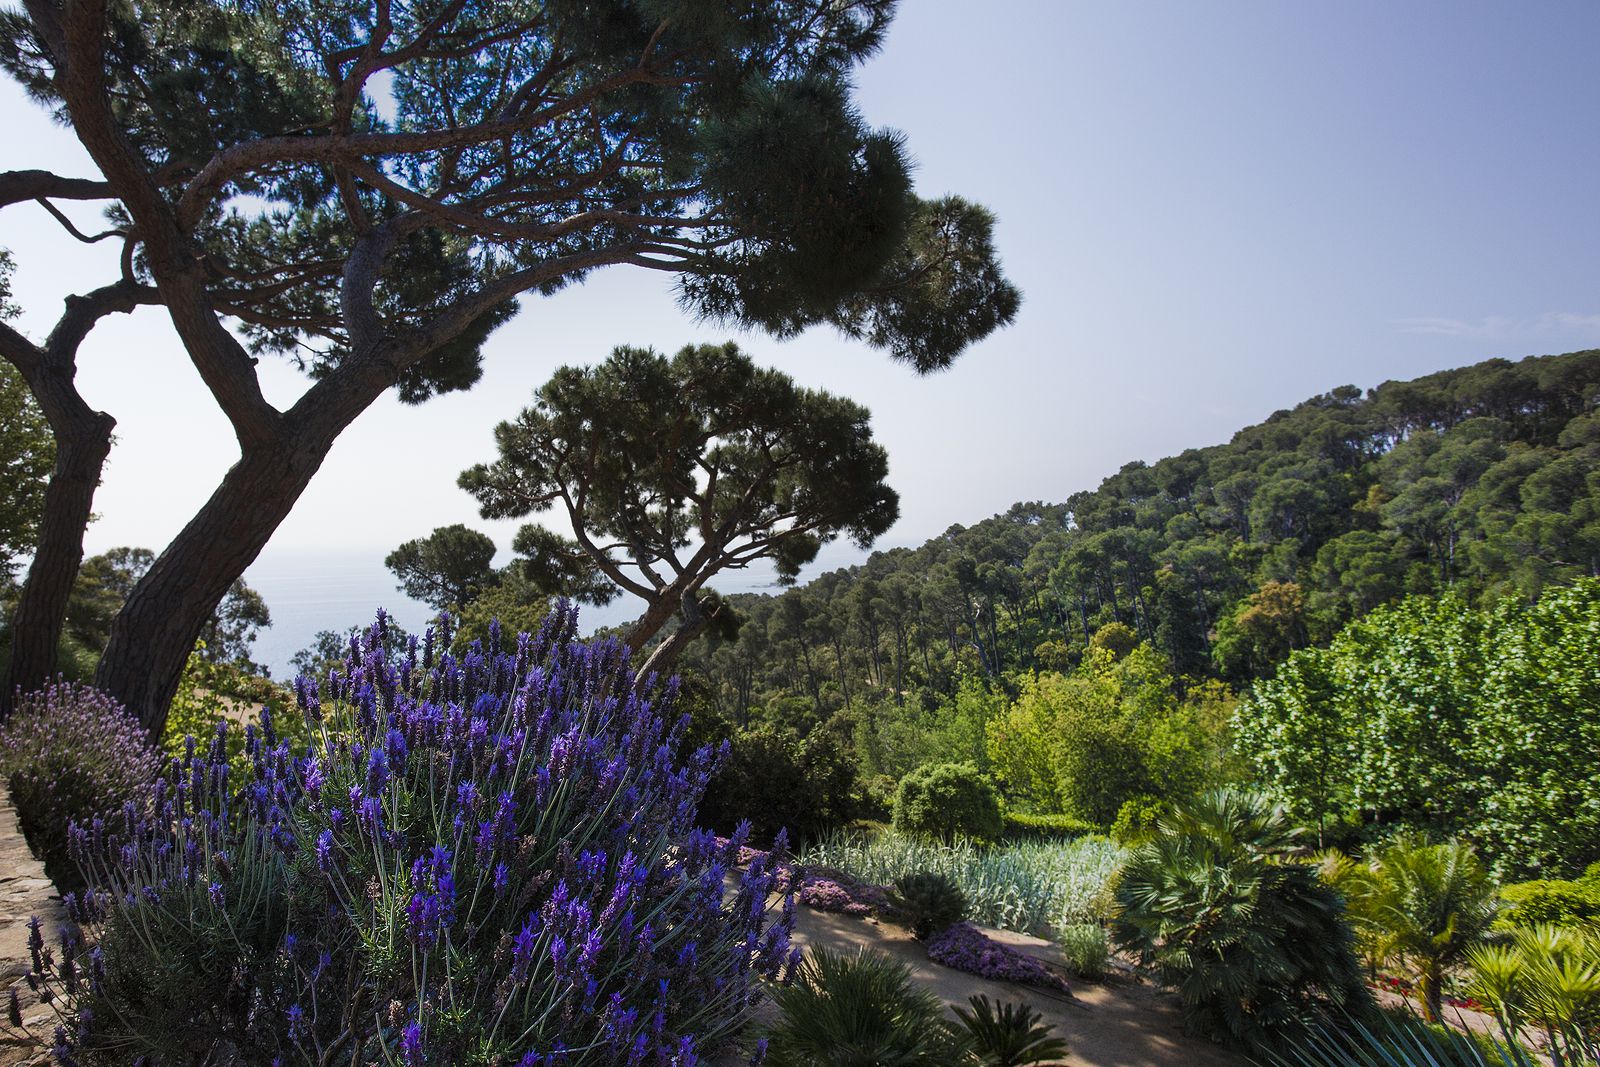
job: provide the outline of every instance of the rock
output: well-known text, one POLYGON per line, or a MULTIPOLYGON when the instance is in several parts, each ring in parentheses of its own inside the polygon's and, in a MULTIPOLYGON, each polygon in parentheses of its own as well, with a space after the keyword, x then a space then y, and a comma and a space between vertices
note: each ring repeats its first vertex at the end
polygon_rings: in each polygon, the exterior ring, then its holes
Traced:
POLYGON ((29 918, 38 916, 49 940, 66 920, 65 909, 52 881, 45 875, 42 863, 33 856, 21 832, 8 794, 0 789, 0 1067, 49 1064, 49 1044, 58 1021, 54 1011, 29 991, 22 979, 31 966, 27 943, 29 918), (24 1032, 18 1033, 4 1023, 5 1005, 14 986, 22 1002, 24 1032))

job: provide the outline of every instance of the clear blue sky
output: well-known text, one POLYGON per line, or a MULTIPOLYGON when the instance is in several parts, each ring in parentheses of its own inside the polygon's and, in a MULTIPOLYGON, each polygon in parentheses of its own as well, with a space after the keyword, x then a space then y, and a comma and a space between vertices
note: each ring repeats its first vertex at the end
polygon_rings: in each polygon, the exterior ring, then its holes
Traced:
MULTIPOLYGON (((905 4, 884 53, 861 71, 859 103, 868 120, 906 132, 924 195, 956 191, 993 207, 1006 266, 1026 295, 1017 325, 972 350, 954 370, 927 380, 822 330, 785 344, 745 337, 755 357, 869 405, 903 499, 902 519, 884 542, 911 544, 1024 499, 1061 500, 1124 464, 1218 441, 1276 409, 1345 382, 1365 387, 1486 358, 1600 347, 1600 3, 1001 2, 986 5, 917 0, 905 4)), ((596 361, 619 342, 670 347, 726 334, 685 319, 660 276, 617 268, 549 301, 535 298, 489 343, 485 380, 476 390, 410 410, 384 400, 348 432, 267 552, 388 548, 449 521, 478 522, 470 500, 453 485, 458 470, 491 455, 491 425, 513 414, 559 363, 596 361)), ((88 548, 164 544, 207 494, 234 455, 227 429, 179 351, 161 312, 146 311, 97 332, 81 359, 83 392, 119 419, 118 443, 99 496, 88 548)), ((0 214, 0 243, 15 249, 24 328, 42 335, 67 290, 110 277, 109 251, 64 240, 41 210, 25 205, 0 214)), ((89 173, 74 143, 7 82, 0 90, 0 165, 89 173)), ((269 395, 286 403, 301 384, 290 370, 269 369, 269 395)), ((513 524, 480 524, 507 545, 513 524)))

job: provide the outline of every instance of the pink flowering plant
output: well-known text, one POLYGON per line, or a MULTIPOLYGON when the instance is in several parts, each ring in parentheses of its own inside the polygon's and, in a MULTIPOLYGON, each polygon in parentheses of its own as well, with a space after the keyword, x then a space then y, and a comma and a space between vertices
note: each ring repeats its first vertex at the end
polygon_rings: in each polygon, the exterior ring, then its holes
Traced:
POLYGON ((74 885, 78 874, 70 858, 69 826, 121 810, 127 804, 143 805, 162 767, 161 757, 138 722, 109 696, 88 686, 60 680, 38 691, 20 696, 11 716, 0 730, 0 774, 17 810, 20 826, 30 846, 59 884, 74 885))
POLYGON ((885 909, 888 903, 886 892, 882 887, 868 885, 838 871, 820 871, 806 873, 800 881, 799 902, 818 911, 844 914, 864 918, 878 913, 885 909))
POLYGON ((930 938, 927 943, 928 956, 933 962, 992 980, 1035 986, 1067 993, 1070 988, 1063 977, 1033 957, 991 939, 969 923, 961 922, 950 926, 930 938))
POLYGON ((576 613, 563 607, 540 630, 502 647, 498 630, 457 658, 432 633, 397 657, 385 651, 383 616, 353 657, 321 685, 303 677, 296 687, 312 744, 300 755, 281 739, 268 713, 246 735, 251 767, 243 782, 230 780, 225 725, 205 753, 191 745, 158 786, 153 816, 134 809, 75 831, 94 888, 70 902, 77 924, 52 947, 37 935, 30 984, 62 1009, 57 1052, 66 1062, 300 1064, 348 1062, 424 1065, 691 1065, 738 1041, 763 979, 782 979, 797 959, 789 944, 794 902, 768 910, 775 873, 768 858, 754 858, 728 887, 745 835, 721 842, 695 827, 696 805, 717 760, 709 748, 679 755, 682 722, 667 716, 674 687, 642 692, 618 643, 573 641, 576 613))

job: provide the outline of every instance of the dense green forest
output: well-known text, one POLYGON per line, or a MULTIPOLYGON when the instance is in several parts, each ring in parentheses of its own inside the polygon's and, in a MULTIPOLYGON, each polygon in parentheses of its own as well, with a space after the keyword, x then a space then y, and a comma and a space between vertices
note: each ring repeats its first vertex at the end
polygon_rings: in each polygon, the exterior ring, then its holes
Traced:
POLYGON ((853 816, 885 816, 907 774, 936 764, 966 765, 996 782, 1017 830, 1032 817, 1136 833, 1170 808, 1224 782, 1261 785, 1318 828, 1327 843, 1349 845, 1410 830, 1471 838, 1503 872, 1573 872, 1600 855, 1600 821, 1550 799, 1600 788, 1572 746, 1588 734, 1600 691, 1587 677, 1600 646, 1600 355, 1600 351, 1485 363, 1368 391, 1341 387, 1241 431, 1228 443, 1123 470, 1061 504, 1024 503, 970 527, 956 526, 918 548, 889 550, 780 594, 729 597, 738 621, 693 644, 678 664, 706 737, 730 739, 731 756, 707 798, 707 818, 728 823, 758 811, 757 831, 819 834, 853 816), (1557 648, 1554 657, 1507 656, 1506 647, 1557 648), (1553 625, 1562 632, 1533 643, 1519 637, 1553 625))
POLYGON ((918 548, 878 552, 862 565, 824 575, 778 596, 731 597, 744 621, 736 641, 701 641, 682 664, 705 681, 716 706, 737 720, 753 708, 802 699, 821 717, 848 705, 884 700, 899 704, 952 697, 967 674, 999 679, 1011 673, 1075 668, 1097 630, 1118 623, 1162 653, 1178 677, 1222 679, 1237 687, 1266 676, 1294 649, 1327 642, 1347 621, 1406 595, 1450 589, 1478 604, 1510 594, 1532 600, 1546 586, 1600 573, 1600 351, 1489 362, 1371 389, 1338 388, 1240 431, 1228 444, 1190 450, 1152 464, 1132 462, 1098 486, 1057 504, 1028 502, 968 527, 955 526, 918 548))

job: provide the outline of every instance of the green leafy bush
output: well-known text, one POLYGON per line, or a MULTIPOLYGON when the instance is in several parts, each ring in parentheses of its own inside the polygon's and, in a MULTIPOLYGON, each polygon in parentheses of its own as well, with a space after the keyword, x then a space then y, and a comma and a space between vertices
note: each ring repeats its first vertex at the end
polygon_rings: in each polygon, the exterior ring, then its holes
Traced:
POLYGON ((855 769, 850 754, 835 732, 823 724, 802 738, 790 727, 764 724, 733 734, 727 754, 707 790, 701 809, 702 824, 730 834, 740 822, 749 819, 755 839, 769 843, 780 830, 787 830, 792 840, 808 841, 846 823, 854 814, 855 769))
POLYGON ((1258 794, 1225 789, 1205 796, 1161 821, 1158 834, 1134 850, 1118 878, 1113 936, 1163 983, 1179 991, 1188 1030, 1251 1051, 1263 1050, 1331 1009, 1363 1013, 1370 1005, 1340 894, 1320 879, 1316 867, 1294 860, 1301 836, 1284 811, 1258 794))
POLYGON ((1537 880, 1506 885, 1500 889, 1500 897, 1504 906, 1501 913, 1501 924, 1510 927, 1525 927, 1545 923, 1567 926, 1600 924, 1600 865, 1593 865, 1584 877, 1576 880, 1537 880))
POLYGON ((931 992, 915 986, 908 967, 887 956, 864 949, 850 957, 819 946, 811 951, 792 984, 774 988, 772 995, 780 1017, 767 1031, 769 1067, 816 1067, 819 1063, 847 1067, 950 1067, 966 1058, 966 1042, 945 1020, 942 1002, 931 992))
POLYGON ((1107 935, 1104 928, 1098 923, 1081 923, 1064 927, 1058 934, 1056 940, 1072 969, 1079 977, 1091 980, 1099 980, 1106 975, 1110 952, 1107 935))
POLYGON ((1295 651, 1240 707, 1235 724, 1236 748, 1272 795, 1290 807, 1295 817, 1324 830, 1374 822, 1439 837, 1461 836, 1479 843, 1490 866, 1501 876, 1570 872, 1600 855, 1600 763, 1593 756, 1600 747, 1600 671, 1600 580, 1589 578, 1546 591, 1536 603, 1509 597, 1484 611, 1455 594, 1415 598, 1370 612, 1343 628, 1328 647, 1295 651))
POLYGON ((947 842, 962 836, 985 842, 1001 837, 1003 825, 998 794, 992 782, 971 763, 929 764, 909 773, 901 781, 894 800, 893 826, 899 833, 928 835, 947 842))
POLYGON ((1054 1025, 1040 1025, 1042 1016, 1028 1005, 1020 1003, 1006 1003, 996 1008, 985 995, 969 997, 970 1010, 957 1006, 953 1010, 969 1036, 974 1054, 985 1067, 1023 1067, 1057 1061, 1067 1053, 1066 1041, 1051 1036, 1054 1025))
POLYGON ((888 901, 917 939, 924 939, 966 918, 967 902, 964 895, 954 881, 944 874, 933 872, 916 872, 896 879, 888 901))
POLYGON ((1002 838, 1006 841, 1041 840, 1050 841, 1069 840, 1096 832, 1099 828, 1090 823, 1070 815, 1025 813, 1007 810, 1003 812, 1002 838))
POLYGON ((82 882, 69 853, 69 828, 73 822, 88 824, 94 817, 112 814, 145 796, 160 772, 162 762, 139 723, 112 698, 88 686, 60 681, 21 699, 0 733, 0 771, 11 794, 23 835, 57 884, 74 887, 82 882))
POLYGON ((1171 806, 1157 797, 1142 795, 1128 799, 1121 807, 1111 827, 1110 836, 1120 844, 1127 846, 1135 845, 1149 836, 1155 831, 1161 817, 1171 806))

